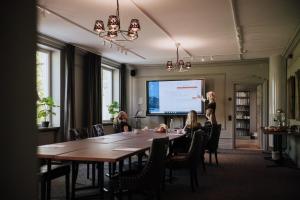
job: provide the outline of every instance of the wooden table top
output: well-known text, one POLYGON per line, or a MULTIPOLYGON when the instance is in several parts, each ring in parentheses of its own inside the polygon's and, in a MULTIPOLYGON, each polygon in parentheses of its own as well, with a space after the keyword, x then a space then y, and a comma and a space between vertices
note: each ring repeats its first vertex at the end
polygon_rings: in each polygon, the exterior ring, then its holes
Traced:
POLYGON ((77 141, 73 141, 58 143, 46 145, 42 145, 37 147, 37 157, 40 158, 53 158, 57 155, 64 153, 73 151, 86 148, 91 144, 86 140, 79 140, 77 141))
POLYGON ((62 154, 55 156, 55 159, 60 160, 84 161, 86 161, 115 162, 121 160, 129 156, 134 155, 137 153, 145 150, 145 146, 144 148, 140 148, 136 146, 125 145, 114 143, 107 144, 101 143, 97 145, 92 145, 91 147, 74 151, 62 154))
POLYGON ((173 134, 160 133, 156 133, 152 131, 141 131, 137 133, 130 132, 126 132, 91 138, 76 141, 72 141, 39 146, 38 149, 37 156, 40 158, 49 158, 59 160, 93 161, 110 162, 115 162, 117 161, 146 150, 150 148, 152 143, 153 138, 169 137, 169 141, 184 135, 182 134, 176 134, 174 131, 173 134))
POLYGON ((262 127, 262 131, 264 134, 279 135, 288 135, 289 133, 287 129, 277 128, 278 127, 272 128, 266 128, 262 127))

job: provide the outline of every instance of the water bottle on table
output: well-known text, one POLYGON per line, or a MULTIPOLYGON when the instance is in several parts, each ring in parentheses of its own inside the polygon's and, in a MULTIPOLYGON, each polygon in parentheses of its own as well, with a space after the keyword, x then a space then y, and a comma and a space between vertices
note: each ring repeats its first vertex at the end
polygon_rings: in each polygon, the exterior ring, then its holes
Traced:
POLYGON ((171 133, 174 129, 174 123, 172 118, 170 121, 170 127, 169 132, 171 133))

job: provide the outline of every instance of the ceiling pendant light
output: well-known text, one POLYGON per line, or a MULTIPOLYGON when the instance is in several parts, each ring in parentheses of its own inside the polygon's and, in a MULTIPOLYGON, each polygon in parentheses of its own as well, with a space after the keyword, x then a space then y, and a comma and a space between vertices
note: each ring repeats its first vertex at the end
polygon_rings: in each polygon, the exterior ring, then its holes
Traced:
POLYGON ((179 49, 178 51, 180 44, 181 43, 177 43, 175 44, 177 49, 176 54, 176 62, 174 66, 173 65, 172 61, 167 61, 166 66, 166 70, 169 71, 173 71, 177 69, 179 73, 180 72, 183 72, 188 71, 191 67, 191 62, 188 62, 184 63, 184 62, 181 58, 179 61, 179 49))
POLYGON ((118 0, 117 1, 117 6, 116 15, 111 15, 109 16, 107 26, 108 30, 106 32, 104 24, 105 23, 101 20, 96 20, 95 23, 94 27, 94 31, 98 33, 100 37, 107 40, 124 41, 130 41, 134 40, 138 38, 138 33, 141 29, 140 24, 138 19, 131 19, 130 25, 129 26, 128 31, 124 30, 121 30, 120 20, 119 9, 119 4, 118 0), (118 38, 119 33, 122 37, 123 38, 118 38))

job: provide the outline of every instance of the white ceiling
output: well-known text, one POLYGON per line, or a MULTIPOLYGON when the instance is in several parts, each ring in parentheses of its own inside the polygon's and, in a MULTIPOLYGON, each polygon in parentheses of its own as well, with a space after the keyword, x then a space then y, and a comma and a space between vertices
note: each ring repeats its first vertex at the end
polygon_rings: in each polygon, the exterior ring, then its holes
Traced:
POLYGON ((237 37, 236 26, 240 26, 242 35, 241 45, 245 51, 241 58, 248 59, 265 58, 275 54, 281 54, 300 24, 300 0, 294 0, 184 0, 119 0, 120 6, 121 28, 127 29, 131 18, 139 18, 142 29, 139 33, 139 38, 132 42, 116 42, 137 54, 123 53, 114 45, 104 44, 102 39, 92 33, 95 19, 102 19, 105 25, 109 15, 116 13, 116 0, 39 0, 38 4, 50 10, 50 12, 44 12, 38 8, 38 32, 66 42, 72 43, 98 52, 106 57, 119 62, 138 65, 163 64, 168 60, 175 59, 176 55, 175 41, 181 43, 179 55, 186 60, 192 60, 192 62, 201 62, 202 57, 209 63, 212 55, 214 61, 235 60, 240 59, 240 47, 237 37), (77 26, 69 22, 76 22, 77 26), (83 27, 91 31, 86 31, 83 27))

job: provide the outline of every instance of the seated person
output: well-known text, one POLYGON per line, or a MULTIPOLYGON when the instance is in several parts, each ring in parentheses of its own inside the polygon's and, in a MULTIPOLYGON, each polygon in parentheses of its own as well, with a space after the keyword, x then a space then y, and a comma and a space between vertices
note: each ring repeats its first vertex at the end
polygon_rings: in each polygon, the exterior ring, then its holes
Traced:
POLYGON ((166 133, 167 131, 167 125, 165 124, 160 124, 160 127, 156 128, 155 127, 155 132, 160 133, 166 133))
POLYGON ((114 118, 113 125, 115 133, 126 132, 131 131, 131 127, 128 123, 128 116, 126 112, 124 111, 120 111, 116 117, 114 118))
POLYGON ((186 123, 183 129, 186 134, 185 136, 179 138, 174 140, 173 147, 173 151, 175 154, 178 153, 184 153, 188 152, 190 145, 192 137, 193 132, 201 128, 201 124, 198 122, 197 121, 197 112, 194 110, 192 110, 188 113, 186 123))
POLYGON ((183 129, 185 133, 187 133, 188 136, 191 137, 191 134, 195 131, 201 128, 201 124, 197 121, 197 112, 194 110, 192 110, 188 113, 187 118, 185 125, 183 129))

